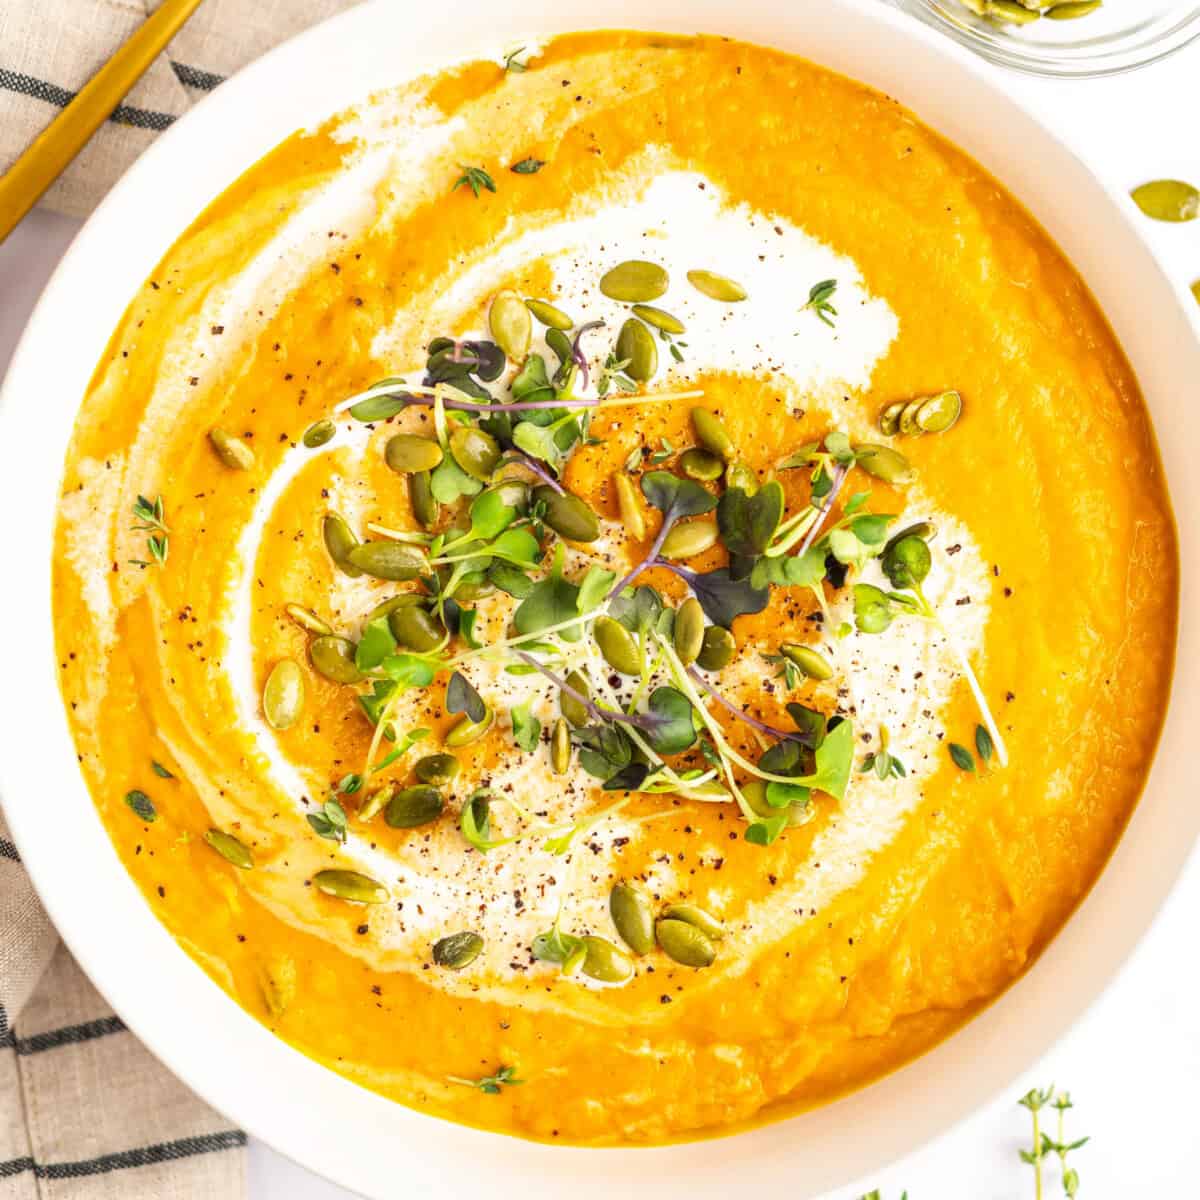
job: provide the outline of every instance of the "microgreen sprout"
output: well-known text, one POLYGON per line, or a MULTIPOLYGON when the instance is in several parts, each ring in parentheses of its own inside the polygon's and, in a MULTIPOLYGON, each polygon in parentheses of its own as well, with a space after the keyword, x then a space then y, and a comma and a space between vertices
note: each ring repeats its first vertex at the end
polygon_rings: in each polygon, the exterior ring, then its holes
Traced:
POLYGON ((832 318, 838 315, 836 308, 832 305, 831 300, 837 289, 837 281, 832 279, 827 279, 814 284, 810 289, 807 302, 803 305, 801 311, 812 310, 826 325, 833 327, 835 323, 832 318))
POLYGON ((526 1082, 516 1077, 516 1067, 505 1065, 501 1065, 493 1074, 474 1079, 451 1075, 446 1076, 447 1081, 475 1089, 485 1094, 494 1095, 499 1094, 504 1086, 518 1086, 526 1082))

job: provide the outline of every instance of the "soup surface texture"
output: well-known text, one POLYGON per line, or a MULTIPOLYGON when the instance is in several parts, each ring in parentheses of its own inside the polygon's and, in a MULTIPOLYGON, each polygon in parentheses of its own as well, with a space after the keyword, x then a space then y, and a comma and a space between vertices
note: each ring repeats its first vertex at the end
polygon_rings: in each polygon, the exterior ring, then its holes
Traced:
POLYGON ((303 1053, 379 1093, 444 1117, 532 1138, 598 1144, 688 1137, 812 1105, 879 1076, 941 1039, 1021 975, 1094 881, 1136 803, 1153 752, 1172 668, 1177 582, 1173 522, 1149 421, 1129 366, 1085 287, 1052 242, 993 179, 886 96, 792 56, 719 39, 608 33, 571 36, 417 80, 292 137, 246 173, 177 241, 128 308, 83 402, 65 470, 54 564, 60 679, 84 774, 120 857, 167 928, 225 991, 303 1053))

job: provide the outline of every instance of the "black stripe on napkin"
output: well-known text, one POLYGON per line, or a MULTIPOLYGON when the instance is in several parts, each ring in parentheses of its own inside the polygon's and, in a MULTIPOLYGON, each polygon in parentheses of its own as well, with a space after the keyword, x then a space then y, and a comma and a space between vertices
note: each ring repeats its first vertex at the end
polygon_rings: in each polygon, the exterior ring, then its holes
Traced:
MULTIPOLYGON (((75 98, 76 93, 52 83, 0 67, 0 88, 32 97, 58 107, 64 107, 75 98)), ((116 107, 108 118, 115 123, 123 124, 146 130, 161 131, 169 127, 176 119, 175 115, 121 104, 116 107)))
POLYGON ((224 81, 225 77, 199 68, 171 61, 170 64, 176 76, 185 86, 204 91, 211 91, 224 81))
POLYGON ((25 1038, 15 1037, 15 1047, 18 1055, 25 1056, 67 1045, 79 1044, 109 1035, 125 1031, 126 1027, 119 1017, 111 1016, 84 1023, 73 1025, 25 1038))
POLYGON ((28 1157, 19 1158, 0 1163, 0 1179, 32 1170, 36 1177, 44 1179, 71 1179, 107 1173, 117 1170, 150 1165, 246 1146, 246 1134, 238 1130, 229 1130, 217 1133, 186 1138, 136 1149, 109 1154, 85 1161, 41 1164, 28 1157))
POLYGON ((14 844, 10 841, 0 836, 0 858, 7 859, 16 862, 20 862, 20 856, 14 844))

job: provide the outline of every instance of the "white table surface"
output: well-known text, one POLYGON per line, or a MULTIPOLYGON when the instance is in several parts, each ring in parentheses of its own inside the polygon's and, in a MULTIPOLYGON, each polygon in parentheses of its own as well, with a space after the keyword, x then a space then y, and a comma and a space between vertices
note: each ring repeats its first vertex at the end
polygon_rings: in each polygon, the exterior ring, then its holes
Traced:
MULTIPOLYGON (((1200 855, 1193 854, 1190 866, 1150 934, 1115 983, 1077 1027, 1008 1095, 876 1178, 831 1194, 826 1200, 855 1200, 868 1186, 881 1188, 884 1200, 896 1200, 906 1188, 911 1200, 1021 1200, 1034 1196, 1030 1169, 1018 1161, 1017 1148, 1027 1144, 1028 1120, 1015 1101, 1028 1087, 1053 1083, 1070 1088, 1076 1105, 1067 1132, 1073 1136, 1091 1135, 1092 1141, 1073 1157, 1082 1179, 1080 1200, 1129 1200, 1200 1196, 1194 1153, 1197 1139, 1195 1096, 1200 1083, 1200 969, 1195 920, 1200 913, 1200 855)), ((1200 140, 1195 136, 1194 117, 1200 109, 1200 43, 1165 62, 1133 74, 1107 80, 1056 82, 1006 75, 1003 84, 1032 105, 1046 123, 1065 136, 1102 177, 1125 189, 1151 178, 1176 177, 1200 183, 1200 140)), ((78 221, 36 211, 0 247, 0 373, 4 370, 39 293, 78 228, 78 221)), ((250 1142, 249 1185, 251 1200, 342 1200, 352 1194, 314 1176, 259 1143, 250 1142)), ((1172 227, 1147 221, 1147 233, 1170 274, 1184 287, 1200 277, 1200 222, 1172 227)), ((1046 1200, 1062 1195, 1054 1168, 1050 1167, 1046 1200)), ((1199 381, 1179 381, 1196 391, 1199 381)))

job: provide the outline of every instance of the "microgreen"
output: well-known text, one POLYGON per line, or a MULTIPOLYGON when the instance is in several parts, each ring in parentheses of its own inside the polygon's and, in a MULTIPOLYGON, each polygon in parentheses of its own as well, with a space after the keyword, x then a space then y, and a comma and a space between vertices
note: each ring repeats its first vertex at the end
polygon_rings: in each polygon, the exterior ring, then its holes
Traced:
POLYGON ((522 46, 507 53, 504 58, 503 69, 509 73, 524 73, 528 68, 528 63, 521 61, 520 56, 526 52, 527 47, 522 46))
POLYGON ((465 840, 476 849, 484 853, 515 841, 515 837, 492 838, 491 833, 491 806, 495 797, 485 789, 477 789, 463 804, 460 814, 460 830, 465 840))
POLYGON ((837 281, 832 279, 827 279, 814 284, 810 289, 807 302, 803 305, 801 311, 812 310, 827 326, 834 327, 834 321, 830 318, 838 316, 837 311, 830 301, 837 290, 837 281))
POLYGON ((561 966, 564 974, 572 974, 581 965, 586 949, 582 938, 562 932, 561 925, 562 912, 560 907, 551 928, 535 937, 530 947, 533 957, 539 961, 552 963, 561 966))
POLYGON ((494 193, 496 192, 496 185, 490 174, 482 168, 460 164, 461 174, 454 184, 452 190, 465 186, 469 187, 475 197, 479 197, 482 188, 494 193))
POLYGON ((513 707, 510 712, 514 740, 520 748, 529 754, 537 748, 541 732, 541 723, 532 712, 529 702, 513 707))
POLYGON ((340 803, 331 796, 318 812, 306 814, 306 819, 311 827, 320 837, 340 843, 345 843, 347 836, 347 819, 346 814, 340 803))
POLYGON ((157 812, 152 800, 144 791, 134 789, 127 792, 124 797, 124 802, 140 819, 147 823, 153 822, 156 818, 157 812))
POLYGON ((761 613, 769 601, 769 588, 756 586, 751 579, 733 580, 728 568, 719 568, 706 573, 698 573, 658 558, 653 565, 670 571, 687 583, 710 621, 729 629, 738 615, 761 613))
POLYGON ((515 163, 510 166, 510 171, 517 174, 526 175, 536 174, 543 167, 546 165, 545 160, 541 160, 535 157, 529 156, 515 163))
POLYGON ((730 488, 725 491, 717 506, 717 520, 722 539, 730 555, 753 559, 765 553, 782 519, 785 502, 785 495, 781 484, 774 480, 764 484, 754 495, 748 495, 742 488, 730 488))
POLYGON ((450 714, 465 713, 470 720, 477 723, 485 719, 487 712, 487 706, 477 691, 461 672, 453 671, 447 684, 445 699, 445 709, 450 714))
POLYGON ((638 389, 637 383, 625 373, 630 361, 629 359, 618 360, 613 353, 609 353, 602 367, 596 389, 598 395, 603 399, 613 388, 626 393, 636 393, 638 389))
POLYGON ((144 567, 154 564, 164 566, 167 560, 169 549, 169 529, 165 522, 163 497, 159 494, 153 502, 139 494, 132 509, 135 521, 131 528, 136 531, 149 533, 147 540, 147 549, 150 556, 149 560, 131 559, 131 564, 144 567))
POLYGON ((955 765, 961 770, 971 773, 976 773, 976 765, 974 757, 966 747, 958 743, 952 742, 948 744, 948 753, 955 765))
MULTIPOLYGON (((561 544, 555 556, 550 574, 535 584, 529 595, 517 606, 513 620, 518 633, 523 635, 539 633, 579 615, 579 587, 563 578, 561 544)), ((579 626, 562 630, 560 636, 566 641, 578 641, 582 632, 579 626)))
POLYGON ((526 1082, 516 1077, 516 1067, 501 1065, 494 1074, 475 1079, 450 1075, 446 1076, 448 1081, 475 1089, 483 1093, 491 1095, 499 1094, 504 1086, 517 1086, 526 1082))
POLYGON ((880 781, 885 781, 892 778, 904 778, 907 774, 906 769, 901 761, 886 748, 867 754, 860 767, 861 773, 869 773, 873 772, 880 781))

